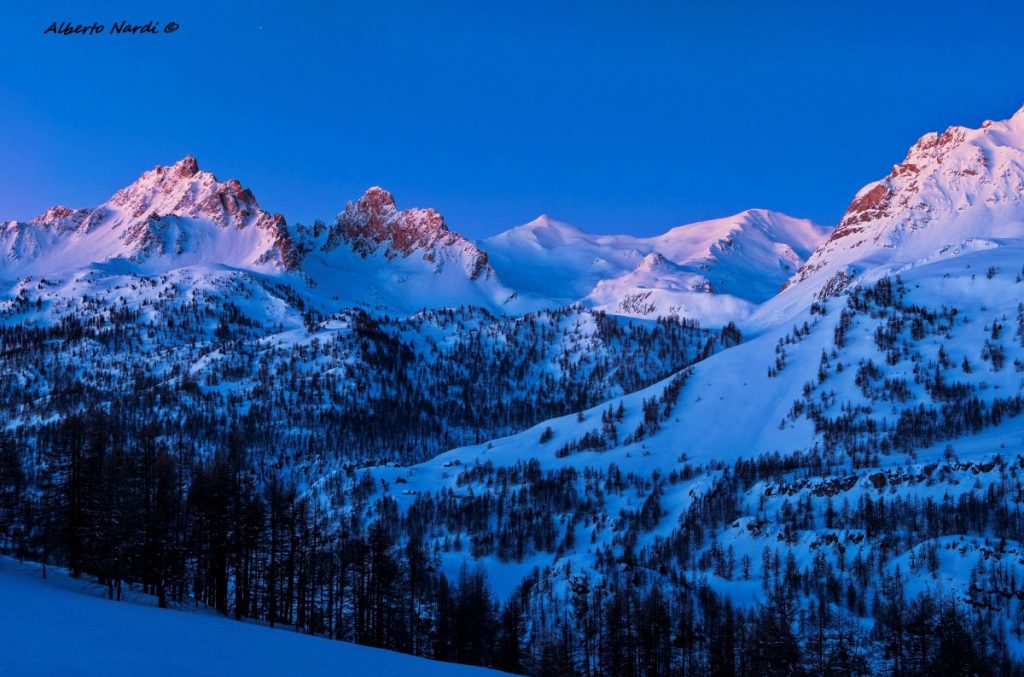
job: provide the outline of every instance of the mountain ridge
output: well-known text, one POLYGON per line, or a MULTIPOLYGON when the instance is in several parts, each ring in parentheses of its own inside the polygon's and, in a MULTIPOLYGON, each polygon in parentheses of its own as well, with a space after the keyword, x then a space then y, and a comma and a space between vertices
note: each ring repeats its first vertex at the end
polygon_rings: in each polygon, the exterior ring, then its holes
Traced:
POLYGON ((236 179, 220 181, 189 155, 170 165, 152 168, 98 206, 80 209, 56 205, 28 222, 0 222, 0 272, 9 277, 62 274, 119 258, 145 273, 193 265, 225 266, 263 275, 278 275, 322 313, 353 305, 384 312, 413 312, 422 307, 480 305, 493 312, 516 313, 578 302, 613 314, 641 317, 676 315, 719 326, 738 321, 757 331, 785 319, 819 299, 839 292, 872 270, 899 270, 942 257, 992 247, 1024 235, 1024 107, 1006 121, 985 121, 978 129, 956 126, 922 135, 887 175, 857 192, 835 229, 763 209, 750 209, 731 216, 676 226, 656 236, 596 235, 544 214, 529 222, 474 242, 452 229, 435 208, 398 208, 394 195, 377 185, 343 207, 330 225, 290 226, 283 215, 262 210, 252 191, 236 179))
POLYGON ((0 223, 0 271, 17 277, 66 274, 112 260, 123 260, 144 274, 190 266, 225 266, 262 275, 280 275, 322 313, 350 304, 374 310, 412 312, 421 308, 479 304, 495 312, 521 312, 580 302, 616 314, 644 317, 672 313, 716 325, 742 318, 781 284, 789 270, 800 265, 826 230, 807 221, 763 210, 748 210, 732 217, 678 226, 656 237, 594 235, 544 215, 529 223, 474 243, 450 228, 438 210, 418 207, 399 209, 392 193, 376 185, 358 199, 347 203, 331 224, 289 225, 284 216, 262 210, 252 190, 236 179, 221 181, 189 155, 170 165, 154 167, 95 207, 80 209, 55 206, 29 221, 0 223), (665 260, 657 266, 644 258, 655 254, 665 260))

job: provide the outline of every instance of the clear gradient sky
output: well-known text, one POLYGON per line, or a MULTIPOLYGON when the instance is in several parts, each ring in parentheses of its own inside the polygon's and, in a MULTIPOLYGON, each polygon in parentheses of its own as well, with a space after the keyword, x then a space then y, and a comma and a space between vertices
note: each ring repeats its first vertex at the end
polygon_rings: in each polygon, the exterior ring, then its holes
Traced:
POLYGON ((919 135, 931 130, 1007 117, 1024 103, 1024 72, 1019 54, 1024 7, 1018 3, 660 2, 349 2, 181 0, 173 3, 3 2, 0 13, 0 219, 33 217, 55 202, 76 207, 97 204, 148 168, 194 153, 202 167, 251 187, 263 207, 299 221, 330 217, 373 184, 393 191, 400 206, 435 206, 453 227, 471 237, 487 236, 545 213, 592 231, 652 234, 683 223, 759 206, 834 224, 858 187, 885 174, 919 135), (52 21, 110 24, 117 20, 179 22, 174 35, 59 37, 42 33, 52 21))

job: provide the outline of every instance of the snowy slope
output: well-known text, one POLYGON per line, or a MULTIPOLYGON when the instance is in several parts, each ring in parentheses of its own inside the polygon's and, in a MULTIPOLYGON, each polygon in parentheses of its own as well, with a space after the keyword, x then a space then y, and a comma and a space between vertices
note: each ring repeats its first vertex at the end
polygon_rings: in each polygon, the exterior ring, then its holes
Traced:
MULTIPOLYGON (((567 582, 574 572, 597 571, 605 547, 622 557, 622 515, 641 510, 650 494, 656 497, 661 517, 639 537, 638 548, 670 537, 723 477, 723 471, 742 459, 779 459, 789 454, 821 455, 826 465, 785 473, 774 470, 763 480, 737 490, 738 517, 717 531, 705 524, 712 538, 701 548, 701 561, 714 561, 726 548, 735 552, 727 574, 704 574, 714 589, 733 596, 734 603, 748 605, 764 599, 763 577, 755 570, 747 579, 738 575, 742 557, 758 563, 765 549, 789 551, 805 567, 821 552, 832 565, 859 557, 880 557, 879 544, 859 528, 825 528, 825 510, 844 505, 857 507, 862 499, 951 502, 961 499, 984 500, 989 487, 1021 487, 1021 414, 978 418, 977 428, 956 429, 961 412, 974 406, 997 407, 1024 394, 1024 317, 1022 313, 1024 242, 920 265, 904 272, 894 286, 900 299, 887 306, 869 295, 833 297, 795 316, 792 322, 695 364, 658 429, 632 442, 626 434, 644 426, 646 402, 663 399, 672 379, 571 416, 549 420, 517 435, 456 449, 412 468, 382 467, 372 471, 402 508, 409 508, 421 494, 448 490, 460 497, 487 494, 499 473, 535 460, 543 472, 574 471, 577 492, 596 501, 568 552, 530 552, 521 562, 488 555, 482 560, 505 596, 531 567, 550 567, 567 582), (615 422, 619 436, 605 448, 559 451, 564 446, 601 432, 606 414, 621 405, 624 415, 615 422), (630 477, 638 487, 620 493, 593 491, 612 475, 630 477), (802 500, 813 514, 809 524, 794 532, 785 515, 802 500), (815 415, 828 426, 847 426, 858 431, 831 443, 816 424, 815 415), (937 426, 911 419, 922 406, 936 413, 937 426), (905 429, 909 452, 891 446, 905 429), (949 393, 958 388, 969 394, 961 401, 949 393), (893 348, 880 347, 890 334, 893 348)), ((920 539, 885 565, 887 573, 916 574, 906 594, 940 590, 971 603, 999 591, 999 572, 1024 573, 1021 544, 956 532, 936 541, 920 539), (927 561, 937 562, 931 572, 919 572, 927 561)), ((452 553, 445 563, 453 572, 467 554, 452 553)), ((572 513, 552 516, 558 525, 575 525, 572 513)), ((1012 488, 1004 499, 1015 507, 1012 488)))
MULTIPOLYGON (((738 458, 773 452, 786 453, 809 449, 817 441, 812 422, 800 416, 780 428, 780 422, 788 419, 793 403, 803 398, 806 383, 817 384, 822 352, 839 351, 830 360, 846 367, 826 384, 837 392, 839 399, 859 397, 860 388, 852 382, 858 363, 871 358, 891 375, 913 381, 917 360, 904 360, 899 366, 886 368, 886 356, 874 342, 875 331, 885 322, 866 316, 854 331, 857 337, 836 349, 835 332, 847 300, 843 297, 824 302, 825 315, 804 311, 787 324, 694 364, 669 422, 656 434, 632 445, 622 444, 610 450, 559 459, 536 443, 541 430, 550 425, 554 431, 553 445, 577 437, 592 429, 602 410, 621 401, 627 412, 621 430, 633 430, 642 420, 642 400, 662 393, 668 380, 593 408, 581 422, 573 415, 549 421, 514 436, 449 452, 425 464, 421 470, 435 469, 458 458, 463 465, 490 460, 505 465, 537 454, 545 466, 555 467, 576 463, 616 464, 645 473, 654 468, 671 469, 682 451, 693 460, 733 462, 738 458), (785 367, 775 368, 782 353, 785 367)), ((908 292, 908 304, 927 308, 956 307, 958 323, 941 334, 922 340, 921 349, 926 358, 934 359, 941 345, 958 367, 964 358, 978 365, 993 323, 999 322, 1008 361, 998 372, 989 367, 958 376, 978 385, 987 383, 979 392, 1014 394, 1022 389, 1021 372, 1009 364, 1015 357, 1024 361, 1024 347, 1012 330, 1020 313, 1018 305, 1024 297, 1024 283, 1018 280, 1024 257, 1024 242, 1019 244, 917 267, 901 275, 908 292), (991 267, 997 272, 990 280, 985 274, 991 267)), ((915 397, 898 407, 913 407, 929 398, 922 388, 916 388, 915 397)), ((1006 431, 1009 439, 1017 440, 1022 423, 1014 420, 1006 431)))
POLYGON ((43 581, 37 565, 20 565, 9 558, 0 558, 0 597, 4 600, 0 625, 0 674, 21 675, 223 675, 230 674, 263 675, 301 674, 314 675, 498 675, 496 671, 436 661, 234 621, 206 612, 193 613, 155 608, 149 598, 140 596, 132 602, 112 602, 104 598, 105 588, 69 578, 53 566, 43 581))
MULTIPOLYGON (((754 309, 745 325, 754 338, 694 365, 657 429, 638 438, 624 434, 644 427, 649 402, 665 403, 672 379, 574 415, 547 421, 517 435, 455 450, 415 467, 378 469, 374 473, 404 492, 396 495, 401 506, 439 486, 470 493, 487 490, 488 468, 511 468, 535 458, 544 471, 629 475, 657 486, 657 480, 697 463, 696 477, 654 491, 664 514, 642 543, 668 537, 728 468, 742 459, 823 458, 825 465, 755 485, 737 493, 742 517, 715 537, 750 558, 783 540, 804 564, 827 543, 831 562, 849 552, 880 556, 856 529, 832 534, 822 527, 825 497, 856 506, 863 496, 951 501, 963 496, 975 501, 992 481, 1003 491, 1018 485, 1024 385, 1024 160, 1024 115, 1022 111, 1008 121, 924 136, 889 177, 862 190, 841 223, 781 292, 754 309), (815 518, 799 535, 784 525, 785 501, 810 500, 815 518), (616 436, 603 432, 610 411, 621 410, 616 436)), ((935 571, 910 587, 932 586, 970 597, 985 589, 966 585, 982 554, 1013 568, 1021 545, 984 543, 975 536, 948 533, 941 541, 916 541, 885 570, 917 570, 927 558, 935 571)), ((619 511, 638 511, 643 494, 607 500, 593 530, 572 555, 535 553, 530 562, 576 570, 597 565, 600 548, 621 548, 620 530, 600 531, 619 511)), ((573 229, 536 223, 509 240, 553 266, 551 251, 585 249, 594 256, 598 244, 573 229)), ((645 253, 634 240, 626 254, 640 259, 631 273, 657 289, 684 273, 686 264, 665 252, 645 253)), ((748 601, 760 598, 756 587, 719 576, 714 585, 748 601)), ((487 566, 514 576, 518 564, 490 559, 487 566)))
POLYGON ((595 236, 545 216, 481 242, 501 280, 527 295, 553 297, 555 301, 568 302, 579 300, 612 313, 636 316, 683 315, 715 326, 747 316, 755 306, 772 297, 824 238, 828 230, 807 221, 764 210, 750 210, 731 217, 681 226, 655 237, 595 236))

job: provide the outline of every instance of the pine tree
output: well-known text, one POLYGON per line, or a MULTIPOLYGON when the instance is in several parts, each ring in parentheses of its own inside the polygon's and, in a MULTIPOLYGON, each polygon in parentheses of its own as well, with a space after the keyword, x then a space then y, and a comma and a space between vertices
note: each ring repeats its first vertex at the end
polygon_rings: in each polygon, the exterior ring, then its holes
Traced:
POLYGON ((21 540, 21 526, 19 522, 20 512, 19 508, 26 490, 26 478, 13 436, 5 431, 0 430, 0 551, 13 548, 14 543, 21 540))

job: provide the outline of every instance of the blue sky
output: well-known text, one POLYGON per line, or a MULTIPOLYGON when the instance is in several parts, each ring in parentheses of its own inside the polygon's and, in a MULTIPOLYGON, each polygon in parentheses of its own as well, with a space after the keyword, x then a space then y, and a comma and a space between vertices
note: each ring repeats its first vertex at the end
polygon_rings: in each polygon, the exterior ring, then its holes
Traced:
POLYGON ((303 222, 330 217, 372 184, 392 189, 400 206, 435 206, 454 229, 481 238, 545 213, 593 231, 652 234, 682 223, 761 206, 834 224, 858 187, 885 174, 919 135, 931 130, 1007 117, 1024 103, 1024 74, 1017 51, 1024 8, 980 3, 941 3, 543 2, 185 2, 172 3, 5 3, 0 10, 0 37, 6 54, 0 72, 0 218, 29 218, 55 203, 81 207, 98 203, 146 169, 195 153, 202 167, 251 187, 264 208, 303 222), (61 37, 42 34, 52 21, 110 24, 115 20, 179 22, 174 35, 61 37))

